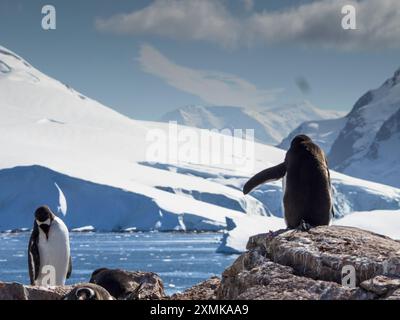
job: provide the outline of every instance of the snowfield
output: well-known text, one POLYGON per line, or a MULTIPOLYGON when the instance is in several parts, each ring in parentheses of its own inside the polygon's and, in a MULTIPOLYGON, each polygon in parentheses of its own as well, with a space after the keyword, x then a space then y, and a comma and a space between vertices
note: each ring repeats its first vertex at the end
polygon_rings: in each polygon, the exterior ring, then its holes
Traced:
MULTIPOLYGON (((231 229, 226 236, 220 251, 242 251, 245 234, 271 230, 282 227, 281 211, 282 188, 279 182, 262 186, 250 196, 243 196, 241 188, 248 177, 266 167, 278 164, 284 160, 285 151, 274 147, 256 143, 254 147, 254 161, 249 162, 250 152, 239 153, 226 147, 218 151, 231 162, 206 164, 195 157, 188 157, 188 161, 179 162, 173 157, 163 157, 149 152, 154 134, 169 133, 169 124, 133 120, 118 113, 58 82, 41 73, 20 57, 0 46, 0 144, 2 148, 0 159, 0 231, 21 228, 31 228, 33 220, 33 212, 39 205, 48 204, 65 222, 71 230, 89 226, 97 231, 152 230, 216 231, 231 229), (253 164, 252 166, 236 165, 240 162, 253 164)), ((400 189, 358 179, 332 172, 338 217, 355 211, 383 210, 397 210, 400 206, 400 189)), ((212 157, 216 151, 206 145, 200 143, 190 145, 195 154, 212 157)), ((224 141, 232 145, 239 140, 216 133, 206 132, 211 139, 224 141)), ((192 132, 199 136, 206 130, 177 126, 178 131, 192 132)), ((163 144, 169 146, 176 142, 169 134, 163 144)))
POLYGON ((394 239, 400 240, 400 210, 393 211, 387 210, 374 210, 376 211, 364 212, 355 212, 341 219, 335 221, 334 224, 339 225, 356 227, 380 234, 390 237, 394 239))

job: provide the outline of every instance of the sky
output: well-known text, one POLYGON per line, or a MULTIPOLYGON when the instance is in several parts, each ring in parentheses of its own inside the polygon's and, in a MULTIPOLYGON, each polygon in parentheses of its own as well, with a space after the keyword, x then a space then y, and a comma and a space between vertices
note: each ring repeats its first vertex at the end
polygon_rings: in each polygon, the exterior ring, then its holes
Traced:
POLYGON ((117 0, 56 0, 50 1, 28 0, 0 0, 0 44, 20 55, 41 71, 92 98, 124 114, 137 119, 157 120, 168 111, 188 105, 224 105, 253 108, 267 108, 307 100, 319 108, 349 111, 359 97, 368 90, 378 87, 400 67, 400 0, 340 0, 302 1, 280 0, 273 1, 239 0, 117 0), (341 9, 348 3, 356 8, 356 30, 344 30, 341 23, 343 16, 341 9), (42 29, 42 6, 52 4, 56 10, 56 30, 42 29))

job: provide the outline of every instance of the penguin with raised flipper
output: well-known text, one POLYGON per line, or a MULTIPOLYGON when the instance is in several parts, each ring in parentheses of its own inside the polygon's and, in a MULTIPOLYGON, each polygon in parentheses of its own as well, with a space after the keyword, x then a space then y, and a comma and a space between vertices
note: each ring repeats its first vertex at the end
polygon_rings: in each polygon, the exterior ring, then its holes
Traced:
POLYGON ((292 140, 290 148, 287 152, 284 162, 276 166, 260 172, 250 179, 244 186, 243 190, 244 194, 248 194, 255 188, 261 184, 283 178, 283 198, 284 216, 286 224, 289 229, 308 229, 312 227, 329 224, 333 215, 333 209, 332 190, 327 160, 323 151, 306 135, 298 135, 292 140))

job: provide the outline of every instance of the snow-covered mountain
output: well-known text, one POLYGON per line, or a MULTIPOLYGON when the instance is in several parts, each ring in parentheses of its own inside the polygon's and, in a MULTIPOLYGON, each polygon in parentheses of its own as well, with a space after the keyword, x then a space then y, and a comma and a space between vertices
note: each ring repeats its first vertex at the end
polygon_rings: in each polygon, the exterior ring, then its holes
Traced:
POLYGON ((360 177, 400 187, 400 160, 399 156, 400 142, 399 138, 400 134, 400 128, 399 123, 400 117, 400 69, 378 89, 369 91, 359 99, 348 116, 347 123, 333 144, 329 157, 332 164, 339 171, 360 177))
MULTIPOLYGON (((248 177, 261 169, 281 162, 286 154, 283 150, 258 143, 254 144, 254 167, 236 166, 235 162, 249 159, 249 153, 239 154, 228 148, 221 151, 229 161, 209 164, 193 159, 177 162, 172 158, 165 158, 148 152, 155 134, 165 133, 166 137, 161 145, 170 146, 176 143, 174 136, 168 135, 170 128, 169 124, 132 120, 77 92, 65 85, 41 73, 20 57, 7 49, 0 46, 0 143, 2 152, 0 158, 0 230, 31 227, 33 210, 38 206, 45 203, 50 205, 66 223, 70 229, 91 225, 98 230, 121 230, 129 228, 140 230, 221 230, 230 225, 265 225, 265 231, 283 214, 280 209, 282 189, 279 183, 262 186, 251 196, 243 196, 241 188, 248 177)), ((332 172, 337 210, 341 215, 352 212, 379 209, 398 209, 400 202, 400 190, 332 172)), ((238 139, 199 129, 178 126, 177 131, 187 133, 188 130, 198 136, 206 133, 211 139, 235 143, 238 139)), ((191 146, 196 153, 205 156, 214 156, 216 152, 204 143, 191 146)))
POLYGON ((288 135, 278 146, 284 149, 288 149, 291 140, 296 134, 303 133, 313 138, 324 150, 327 154, 332 168, 338 171, 360 178, 391 185, 400 188, 400 69, 381 86, 377 89, 369 91, 358 100, 349 114, 342 118, 329 120, 311 121, 303 123, 288 135))
POLYGON ((321 110, 315 107, 307 101, 304 101, 296 104, 284 105, 276 108, 262 109, 257 109, 243 108, 224 106, 189 106, 177 109, 166 114, 160 120, 164 122, 175 121, 179 124, 194 127, 206 129, 230 129, 231 131, 235 129, 254 129, 255 137, 260 142, 272 145, 276 145, 294 129, 300 124, 306 121, 337 118, 343 115, 338 111, 321 110))
MULTIPOLYGON (((340 171, 360 177, 367 177, 374 180, 393 184, 393 169, 400 164, 397 150, 400 146, 399 140, 395 138, 399 131, 395 124, 396 118, 392 118, 400 108, 400 69, 378 89, 369 91, 358 100, 350 113, 347 117, 347 121, 345 126, 333 144, 329 157, 332 165, 340 171), (381 142, 387 145, 390 139, 393 144, 393 151, 385 154, 379 154, 381 142), (392 164, 390 167, 382 166, 382 161, 388 165, 392 164)), ((397 176, 397 186, 400 186, 400 172, 397 176)))

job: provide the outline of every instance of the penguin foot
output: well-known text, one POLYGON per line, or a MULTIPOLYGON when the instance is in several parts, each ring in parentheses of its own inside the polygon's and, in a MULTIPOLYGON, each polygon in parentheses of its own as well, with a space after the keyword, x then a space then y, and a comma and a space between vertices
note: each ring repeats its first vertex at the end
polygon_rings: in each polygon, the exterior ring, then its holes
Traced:
POLYGON ((275 237, 288 231, 288 229, 280 229, 282 230, 272 231, 270 230, 267 234, 268 237, 271 238, 275 238, 275 237))
POLYGON ((296 230, 304 232, 308 232, 312 227, 311 225, 307 223, 303 220, 302 219, 300 224, 296 229, 296 230))

